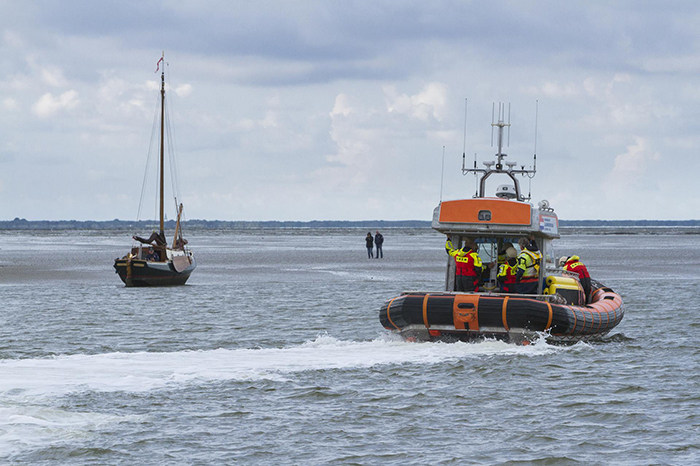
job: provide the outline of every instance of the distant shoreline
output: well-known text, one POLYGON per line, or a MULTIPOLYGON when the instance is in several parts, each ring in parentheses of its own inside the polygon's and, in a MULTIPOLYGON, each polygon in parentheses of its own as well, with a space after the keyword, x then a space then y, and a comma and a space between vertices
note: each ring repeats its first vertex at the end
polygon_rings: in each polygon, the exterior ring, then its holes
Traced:
MULTIPOLYGON (((371 229, 390 228, 431 228, 431 222, 423 220, 403 220, 397 221, 379 220, 344 221, 336 220, 294 221, 231 221, 209 220, 187 220, 187 228, 219 230, 224 229, 294 228, 367 228, 371 229)), ((125 220, 93 221, 89 220, 85 221, 69 220, 46 221, 42 220, 32 221, 16 218, 10 221, 0 221, 0 230, 137 230, 152 229, 157 222, 153 220, 133 221, 125 220)), ((660 227, 671 228, 700 227, 700 220, 560 220, 560 226, 564 229, 607 228, 621 228, 632 227, 653 228, 660 227)), ((165 223, 166 228, 171 229, 175 228, 175 220, 170 220, 165 223)))
MULTIPOLYGON (((415 220, 389 221, 381 220, 343 221, 238 221, 198 220, 187 220, 186 225, 188 229, 209 229, 213 230, 228 229, 290 228, 409 228, 430 228, 432 222, 415 220)), ((93 221, 60 220, 56 221, 29 221, 25 219, 15 219, 11 221, 0 221, 0 230, 137 230, 152 229, 158 222, 154 220, 131 221, 127 220, 93 221)), ((165 222, 165 229, 175 229, 175 220, 169 220, 165 222)))

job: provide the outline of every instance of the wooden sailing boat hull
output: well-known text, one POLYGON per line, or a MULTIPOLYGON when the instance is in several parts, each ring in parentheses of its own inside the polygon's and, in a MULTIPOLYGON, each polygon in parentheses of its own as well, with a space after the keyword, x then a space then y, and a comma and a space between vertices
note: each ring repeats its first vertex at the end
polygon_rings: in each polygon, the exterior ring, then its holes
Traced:
POLYGON ((196 267, 196 263, 193 257, 191 257, 191 264, 181 271, 177 271, 172 261, 162 262, 156 262, 140 260, 133 260, 119 259, 115 260, 114 268, 116 272, 127 287, 169 286, 173 286, 184 285, 189 278, 191 273, 196 267))
POLYGON ((561 342, 573 342, 598 338, 605 335, 621 321, 624 315, 622 298, 611 289, 602 286, 592 291, 592 301, 589 305, 581 306, 551 303, 523 295, 502 295, 484 293, 408 292, 386 302, 380 311, 380 322, 384 327, 410 339, 423 340, 459 340, 466 341, 481 338, 493 338, 517 342, 524 342, 538 338, 539 334, 546 333, 548 341, 561 342))

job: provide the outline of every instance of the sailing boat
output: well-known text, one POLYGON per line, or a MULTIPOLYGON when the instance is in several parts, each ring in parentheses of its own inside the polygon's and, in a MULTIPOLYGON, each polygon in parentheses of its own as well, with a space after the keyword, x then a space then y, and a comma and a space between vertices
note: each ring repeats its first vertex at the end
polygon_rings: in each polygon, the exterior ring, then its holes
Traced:
MULTIPOLYGON (((145 239, 138 236, 131 237, 139 244, 133 245, 129 253, 121 258, 115 259, 114 266, 116 272, 127 287, 148 286, 165 286, 184 285, 195 268, 196 264, 193 253, 187 246, 188 241, 183 238, 181 221, 183 208, 181 203, 177 208, 177 219, 172 244, 168 245, 164 229, 164 179, 165 89, 164 66, 161 73, 160 132, 159 177, 159 232, 153 232, 149 238, 145 239)), ((165 59, 163 54, 159 64, 165 59)))

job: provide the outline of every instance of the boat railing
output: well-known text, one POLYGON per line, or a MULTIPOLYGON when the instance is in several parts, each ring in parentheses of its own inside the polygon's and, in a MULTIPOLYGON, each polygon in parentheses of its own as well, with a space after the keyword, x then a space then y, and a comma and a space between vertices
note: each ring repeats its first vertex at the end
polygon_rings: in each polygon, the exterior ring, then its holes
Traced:
POLYGON ((424 295, 428 294, 433 295, 475 295, 490 297, 511 297, 516 296, 557 303, 563 299, 560 296, 547 294, 529 294, 507 293, 489 291, 479 292, 481 291, 475 292, 443 291, 408 290, 402 292, 401 295, 408 295, 419 294, 424 295))

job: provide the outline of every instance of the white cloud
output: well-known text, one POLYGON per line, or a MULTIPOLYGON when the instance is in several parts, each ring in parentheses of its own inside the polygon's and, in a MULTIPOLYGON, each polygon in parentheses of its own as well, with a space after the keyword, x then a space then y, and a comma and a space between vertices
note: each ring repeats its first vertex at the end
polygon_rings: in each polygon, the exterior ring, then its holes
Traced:
POLYGON ((15 99, 11 98, 7 98, 3 100, 3 105, 5 109, 10 110, 14 110, 18 108, 18 105, 15 99))
POLYGON ((100 100, 110 102, 120 99, 123 95, 129 91, 131 86, 129 84, 125 79, 111 77, 101 82, 98 91, 98 96, 100 100))
POLYGON ((10 30, 5 30, 3 33, 3 41, 9 46, 13 48, 17 49, 24 46, 24 43, 20 35, 14 31, 10 30))
POLYGON ((14 91, 20 92, 32 89, 32 83, 31 79, 27 76, 20 73, 17 73, 7 79, 5 86, 14 91))
POLYGON ((640 65, 642 69, 651 72, 657 72, 668 73, 672 72, 693 73, 700 71, 700 56, 695 54, 691 55, 669 56, 663 56, 649 57, 642 59, 640 65))
POLYGON ((326 161, 330 164, 316 169, 312 174, 314 181, 325 190, 334 189, 340 192, 354 191, 366 185, 368 180, 367 173, 373 171, 377 161, 377 152, 382 153, 381 129, 377 127, 378 121, 371 122, 372 116, 382 118, 376 110, 369 108, 353 108, 350 104, 350 98, 345 92, 337 95, 330 115, 330 136, 336 146, 336 152, 326 156, 326 161))
POLYGON ((586 78, 583 82, 584 88, 589 96, 599 99, 608 99, 614 96, 617 84, 622 83, 628 83, 632 82, 632 77, 628 74, 615 74, 609 81, 602 81, 598 78, 592 77, 586 78))
POLYGON ((236 131, 249 132, 254 131, 260 128, 274 128, 278 126, 278 116, 273 110, 268 110, 266 113, 264 118, 258 120, 250 119, 242 119, 236 122, 232 126, 233 130, 236 131))
MULTIPOLYGON (((378 106, 376 99, 342 93, 336 95, 330 117, 330 136, 335 146, 335 151, 325 157, 327 164, 314 170, 311 178, 320 193, 331 192, 346 205, 347 215, 364 216, 387 209, 391 211, 385 215, 402 216, 423 202, 411 200, 411 195, 417 196, 424 188, 423 168, 427 165, 437 169, 431 162, 427 151, 433 150, 437 153, 446 138, 453 138, 456 133, 447 129, 437 120, 447 114, 447 85, 432 82, 413 94, 398 94, 394 85, 385 85, 381 87, 385 98, 385 106, 378 106), (407 185, 411 186, 410 191, 405 191, 407 185)), ((377 91, 370 86, 364 90, 372 95, 377 91)))
POLYGON ((652 150, 648 141, 642 137, 635 137, 634 144, 627 146, 625 153, 620 154, 615 157, 614 165, 610 175, 609 180, 615 185, 625 187, 642 182, 640 178, 647 170, 649 163, 660 160, 660 154, 652 150))
POLYGON ((184 97, 189 96, 192 92, 192 85, 188 84, 184 84, 179 86, 175 89, 175 93, 180 97, 184 97))
POLYGON ((539 90, 540 93, 545 96, 555 98, 565 98, 577 96, 579 93, 579 89, 577 85, 573 83, 560 84, 556 82, 546 82, 539 90))
POLYGON ((42 81, 49 85, 53 87, 61 87, 66 86, 67 82, 64 76, 62 71, 58 68, 54 67, 48 67, 41 70, 42 81))
POLYGON ((336 95, 335 103, 330 115, 332 117, 339 115, 348 116, 352 109, 349 104, 349 99, 347 95, 343 93, 336 95))
POLYGON ((264 128, 270 128, 277 127, 278 125, 278 120, 277 115, 274 111, 270 110, 269 109, 266 113, 265 118, 260 122, 260 126, 264 128))
POLYGON ((123 127, 128 126, 129 122, 136 118, 147 117, 153 114, 154 107, 150 106, 156 102, 157 88, 152 90, 150 82, 135 82, 116 76, 111 73, 104 73, 96 91, 97 94, 94 99, 90 99, 91 106, 100 114, 96 117, 103 123, 123 127))
POLYGON ((63 109, 68 110, 75 108, 79 103, 78 94, 74 89, 63 93, 59 96, 55 97, 50 93, 45 94, 33 105, 32 109, 35 114, 41 118, 46 118, 63 109))
POLYGON ((383 88, 388 111, 403 114, 407 114, 419 119, 425 121, 432 117, 439 121, 443 120, 447 98, 447 86, 442 83, 435 82, 427 84, 419 93, 413 95, 399 94, 394 85, 388 85, 383 88))

